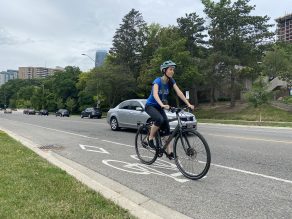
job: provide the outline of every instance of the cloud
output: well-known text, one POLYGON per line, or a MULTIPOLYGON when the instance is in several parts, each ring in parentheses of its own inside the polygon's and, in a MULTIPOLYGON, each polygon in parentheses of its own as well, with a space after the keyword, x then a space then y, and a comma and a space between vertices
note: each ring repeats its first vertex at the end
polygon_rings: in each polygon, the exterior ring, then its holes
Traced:
MULTIPOLYGON (((147 23, 158 23, 163 26, 175 25, 177 18, 181 17, 188 13, 196 12, 200 16, 204 18, 203 7, 201 0, 89 0, 19 0, 1 1, 0 14, 0 45, 1 49, 0 58, 0 70, 13 69, 18 69, 19 66, 45 66, 50 67, 72 65, 78 66, 83 70, 87 70, 93 68, 93 62, 87 57, 80 55, 85 53, 94 59, 96 49, 110 49, 115 32, 121 23, 124 16, 133 8, 139 11, 147 23)), ((275 18, 284 15, 287 9, 292 7, 292 0, 282 0, 280 4, 272 1, 267 4, 266 0, 251 0, 250 4, 257 5, 255 13, 262 15, 267 14, 271 19, 272 24, 275 18)))
POLYGON ((0 46, 7 45, 19 45, 23 44, 34 43, 35 41, 31 39, 27 38, 26 39, 22 39, 18 37, 14 36, 7 31, 3 28, 0 27, 0 46))

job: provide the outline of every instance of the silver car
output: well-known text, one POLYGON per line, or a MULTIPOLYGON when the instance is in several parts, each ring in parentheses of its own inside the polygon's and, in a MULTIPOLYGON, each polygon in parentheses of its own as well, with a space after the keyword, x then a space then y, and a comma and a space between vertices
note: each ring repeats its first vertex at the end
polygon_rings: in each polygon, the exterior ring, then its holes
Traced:
MULTIPOLYGON (((110 109, 107 114, 107 121, 110 125, 111 129, 115 131, 121 128, 130 128, 137 129, 137 123, 145 123, 150 121, 150 117, 145 111, 146 99, 133 99, 127 100, 122 102, 114 108, 110 109)), ((182 123, 185 128, 192 129, 197 129, 197 121, 195 117, 192 113, 186 112, 182 111, 184 112, 180 112, 180 116, 182 123)), ((175 119, 176 117, 175 113, 172 113, 166 110, 166 114, 169 120, 175 119)), ((178 121, 170 121, 170 131, 174 130, 177 125, 178 121)))

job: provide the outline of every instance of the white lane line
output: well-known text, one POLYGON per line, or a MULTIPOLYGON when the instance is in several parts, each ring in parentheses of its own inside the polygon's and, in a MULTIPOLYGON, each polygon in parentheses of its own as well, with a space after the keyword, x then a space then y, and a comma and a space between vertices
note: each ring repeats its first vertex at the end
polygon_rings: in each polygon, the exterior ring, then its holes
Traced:
POLYGON ((115 142, 106 140, 100 140, 102 141, 110 143, 124 146, 134 148, 134 146, 126 144, 120 143, 115 142))
POLYGON ((170 175, 175 177, 182 176, 182 173, 178 172, 176 173, 170 174, 170 175))
POLYGON ((216 164, 212 164, 210 165, 215 166, 217 167, 226 169, 239 172, 252 175, 258 176, 274 180, 283 182, 292 184, 292 181, 290 180, 288 180, 280 178, 267 175, 257 173, 249 171, 247 171, 235 168, 225 166, 216 164))
MULTIPOLYGON (((50 128, 46 127, 33 124, 29 123, 22 122, 23 124, 27 124, 33 126, 43 128, 45 129, 54 131, 68 134, 76 136, 85 138, 98 140, 99 138, 94 137, 90 137, 85 135, 78 134, 66 131, 56 129, 52 128, 50 128)), ((14 122, 16 122, 15 120, 14 122)))
POLYGON ((259 141, 272 142, 279 143, 292 144, 292 141, 288 141, 276 140, 269 139, 255 138, 248 137, 234 136, 226 135, 214 134, 204 133, 204 135, 207 135, 219 137, 231 138, 236 139, 248 140, 259 141))
MULTIPOLYGON (((225 166, 212 163, 211 165, 214 166, 221 168, 227 169, 229 170, 243 173, 253 175, 278 181, 287 183, 292 184, 292 181, 284 179, 271 176, 266 175, 253 172, 249 171, 247 171, 235 168, 225 166)), ((95 138, 83 135, 73 133, 60 130, 49 128, 32 124, 28 123, 24 123, 26 124, 51 130, 64 133, 73 135, 86 138, 94 139, 98 140, 98 138, 95 138)), ((134 148, 134 146, 129 145, 121 143, 105 140, 100 140, 106 142, 123 146, 134 148)))

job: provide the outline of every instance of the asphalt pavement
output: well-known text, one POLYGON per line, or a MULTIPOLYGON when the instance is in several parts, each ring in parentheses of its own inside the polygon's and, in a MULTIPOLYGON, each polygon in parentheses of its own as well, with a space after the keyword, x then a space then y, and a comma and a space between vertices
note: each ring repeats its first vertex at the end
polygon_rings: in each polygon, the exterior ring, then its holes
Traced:
POLYGON ((41 154, 56 160, 74 173, 80 181, 86 179, 90 182, 96 182, 89 187, 101 192, 106 191, 112 195, 104 195, 108 198, 115 197, 117 203, 129 209, 135 215, 142 218, 181 218, 185 217, 198 218, 292 218, 292 129, 286 128, 272 128, 211 124, 198 124, 198 131, 203 134, 209 144, 212 156, 212 164, 207 177, 197 181, 191 181, 182 176, 175 166, 174 162, 164 158, 160 159, 150 166, 142 165, 137 159, 134 148, 135 130, 124 130, 116 132, 111 131, 105 119, 82 119, 78 117, 63 118, 52 116, 24 115, 20 113, 4 114, 0 112, 0 128, 8 132, 13 136, 25 142, 41 154), (79 179, 77 172, 84 177, 79 179), (121 199, 117 202, 117 197, 121 199))

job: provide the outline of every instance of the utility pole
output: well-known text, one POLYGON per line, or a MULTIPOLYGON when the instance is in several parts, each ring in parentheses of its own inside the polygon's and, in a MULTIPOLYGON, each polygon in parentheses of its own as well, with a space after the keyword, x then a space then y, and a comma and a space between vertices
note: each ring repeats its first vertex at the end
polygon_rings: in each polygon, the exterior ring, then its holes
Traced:
MULTIPOLYGON (((96 101, 96 107, 99 108, 100 100, 98 98, 98 92, 97 94, 97 101, 96 99, 97 103, 96 101)), ((80 55, 86 56, 94 62, 94 66, 95 64, 95 60, 86 54, 85 55, 84 53, 80 55)), ((98 83, 97 86, 98 88, 98 83)))

